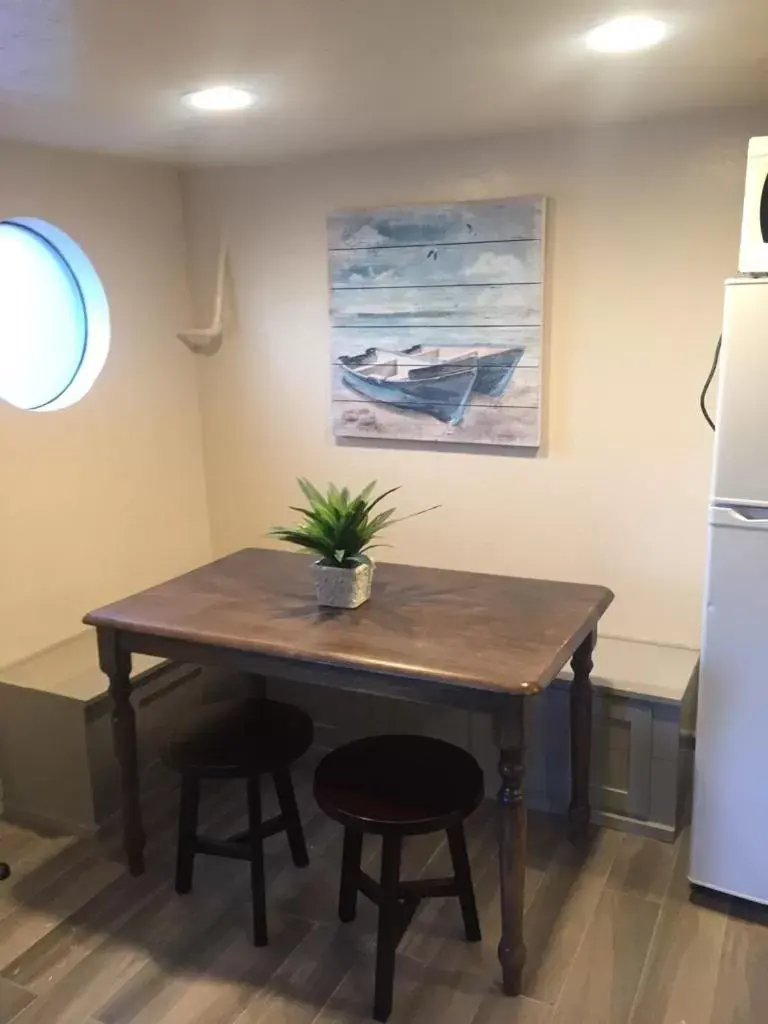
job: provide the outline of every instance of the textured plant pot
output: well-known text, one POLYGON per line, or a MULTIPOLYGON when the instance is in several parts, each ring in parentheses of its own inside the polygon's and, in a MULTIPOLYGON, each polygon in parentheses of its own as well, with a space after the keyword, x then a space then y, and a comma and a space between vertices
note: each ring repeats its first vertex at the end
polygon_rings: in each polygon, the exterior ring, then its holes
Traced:
POLYGON ((360 606, 370 597, 372 584, 373 565, 361 564, 352 569, 348 569, 324 565, 316 561, 312 567, 317 600, 320 606, 354 609, 360 606))

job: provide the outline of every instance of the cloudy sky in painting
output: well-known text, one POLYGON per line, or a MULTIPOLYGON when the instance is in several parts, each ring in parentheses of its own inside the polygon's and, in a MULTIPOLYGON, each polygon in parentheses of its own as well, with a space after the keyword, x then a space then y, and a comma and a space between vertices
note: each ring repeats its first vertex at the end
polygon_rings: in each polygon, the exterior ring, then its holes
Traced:
POLYGON ((334 251, 329 255, 332 288, 395 286, 527 283, 540 281, 540 243, 516 241, 461 244, 437 244, 433 246, 334 251))
POLYGON ((329 218, 329 248, 356 248, 461 242, 498 241, 541 238, 543 199, 521 198, 517 199, 385 208, 377 210, 339 212, 329 218))

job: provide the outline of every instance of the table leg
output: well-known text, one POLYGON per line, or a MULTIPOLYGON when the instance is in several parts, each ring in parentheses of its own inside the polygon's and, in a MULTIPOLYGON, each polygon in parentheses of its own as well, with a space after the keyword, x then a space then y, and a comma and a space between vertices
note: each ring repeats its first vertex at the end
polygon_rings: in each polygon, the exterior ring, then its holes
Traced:
POLYGON ((596 641, 596 632, 588 635, 576 651, 572 659, 573 679, 570 692, 571 760, 572 793, 569 814, 570 831, 573 838, 582 838, 586 835, 590 820, 590 777, 592 722, 592 687, 590 675, 593 665, 592 654, 596 641))
POLYGON ((523 938, 524 893, 526 850, 526 811, 523 794, 525 742, 524 727, 524 697, 516 696, 508 699, 503 709, 496 713, 494 720, 495 741, 499 749, 499 769, 501 783, 497 798, 499 825, 498 833, 502 932, 498 950, 505 994, 515 996, 520 994, 522 987, 522 975, 526 954, 523 938))
POLYGON ((135 713, 131 703, 131 654, 120 647, 118 635, 114 630, 98 629, 98 642, 100 666, 109 679, 109 691, 112 701, 112 721, 114 749, 120 767, 123 823, 123 843, 131 875, 141 875, 144 871, 144 852, 145 840, 140 801, 135 713))

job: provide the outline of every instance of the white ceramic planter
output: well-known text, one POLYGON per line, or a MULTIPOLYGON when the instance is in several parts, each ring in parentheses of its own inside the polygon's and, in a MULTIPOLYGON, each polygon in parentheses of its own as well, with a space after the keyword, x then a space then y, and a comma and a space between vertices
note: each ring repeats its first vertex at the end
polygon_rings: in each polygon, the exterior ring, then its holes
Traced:
POLYGON ((323 565, 318 560, 312 567, 318 605, 329 607, 354 609, 360 606, 370 597, 372 584, 373 566, 365 563, 349 569, 323 565))

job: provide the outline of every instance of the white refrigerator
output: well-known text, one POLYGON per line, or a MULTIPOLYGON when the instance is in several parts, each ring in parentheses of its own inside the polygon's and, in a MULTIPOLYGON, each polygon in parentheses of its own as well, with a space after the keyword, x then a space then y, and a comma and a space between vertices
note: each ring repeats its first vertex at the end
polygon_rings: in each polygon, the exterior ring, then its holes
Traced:
POLYGON ((692 846, 689 878, 691 882, 768 905, 768 278, 744 278, 727 282, 719 396, 716 408, 715 458, 709 516, 709 540, 696 744, 692 846))

